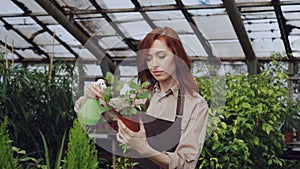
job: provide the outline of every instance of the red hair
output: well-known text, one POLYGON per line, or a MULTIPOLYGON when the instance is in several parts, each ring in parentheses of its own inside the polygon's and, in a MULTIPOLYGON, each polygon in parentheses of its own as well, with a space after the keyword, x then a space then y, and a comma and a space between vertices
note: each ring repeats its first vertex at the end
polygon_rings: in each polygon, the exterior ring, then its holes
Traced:
POLYGON ((146 63, 146 59, 148 54, 148 50, 151 46, 154 41, 158 39, 164 39, 167 45, 171 50, 175 56, 176 74, 179 82, 179 87, 192 96, 194 95, 193 92, 199 92, 198 87, 191 72, 191 61, 188 56, 176 31, 168 27, 162 28, 156 28, 152 31, 146 35, 139 45, 139 50, 137 60, 138 75, 138 79, 141 83, 146 82, 150 82, 150 86, 149 89, 152 90, 156 81, 156 80, 152 75, 149 70, 146 63))

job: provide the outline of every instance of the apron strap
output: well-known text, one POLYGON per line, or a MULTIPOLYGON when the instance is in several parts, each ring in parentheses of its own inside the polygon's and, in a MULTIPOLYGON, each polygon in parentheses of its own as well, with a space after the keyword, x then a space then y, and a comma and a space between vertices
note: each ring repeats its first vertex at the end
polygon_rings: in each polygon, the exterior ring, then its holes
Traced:
POLYGON ((176 114, 178 116, 182 116, 183 114, 184 101, 185 99, 184 98, 184 94, 181 94, 181 90, 179 88, 178 93, 177 103, 176 114))

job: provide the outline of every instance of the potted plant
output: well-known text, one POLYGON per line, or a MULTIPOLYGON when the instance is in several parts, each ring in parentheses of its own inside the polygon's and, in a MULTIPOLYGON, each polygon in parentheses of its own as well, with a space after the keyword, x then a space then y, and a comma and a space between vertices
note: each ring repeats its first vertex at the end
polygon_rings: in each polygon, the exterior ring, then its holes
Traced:
POLYGON ((297 116, 295 118, 295 123, 296 137, 296 141, 300 141, 300 116, 298 113, 297 116))
POLYGON ((285 142, 288 143, 293 141, 293 133, 295 129, 297 130, 299 124, 298 121, 300 120, 299 116, 300 117, 296 109, 292 108, 295 106, 291 106, 293 107, 288 110, 284 115, 283 113, 283 124, 281 130, 284 134, 285 138, 285 142))

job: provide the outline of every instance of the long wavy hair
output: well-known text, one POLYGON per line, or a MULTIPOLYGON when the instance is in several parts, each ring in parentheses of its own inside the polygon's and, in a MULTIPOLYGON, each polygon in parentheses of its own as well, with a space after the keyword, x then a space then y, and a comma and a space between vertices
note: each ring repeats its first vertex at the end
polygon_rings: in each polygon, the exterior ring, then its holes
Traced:
POLYGON ((146 60, 148 53, 149 49, 155 40, 160 39, 164 39, 167 45, 172 51, 175 56, 176 73, 179 84, 180 89, 183 89, 183 92, 190 94, 192 97, 194 92, 199 92, 198 86, 191 72, 191 62, 176 31, 168 27, 162 28, 156 28, 152 31, 146 35, 139 45, 139 50, 137 60, 138 75, 138 79, 141 83, 146 82, 150 82, 149 89, 152 91, 155 84, 157 82, 150 72, 147 65, 146 60))

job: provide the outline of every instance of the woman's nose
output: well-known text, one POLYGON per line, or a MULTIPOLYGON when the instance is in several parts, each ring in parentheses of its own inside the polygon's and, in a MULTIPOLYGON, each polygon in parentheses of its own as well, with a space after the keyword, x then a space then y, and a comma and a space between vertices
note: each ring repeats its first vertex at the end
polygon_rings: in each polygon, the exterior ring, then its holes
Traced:
POLYGON ((152 65, 153 69, 154 67, 158 67, 158 59, 155 57, 153 57, 152 61, 152 65))

